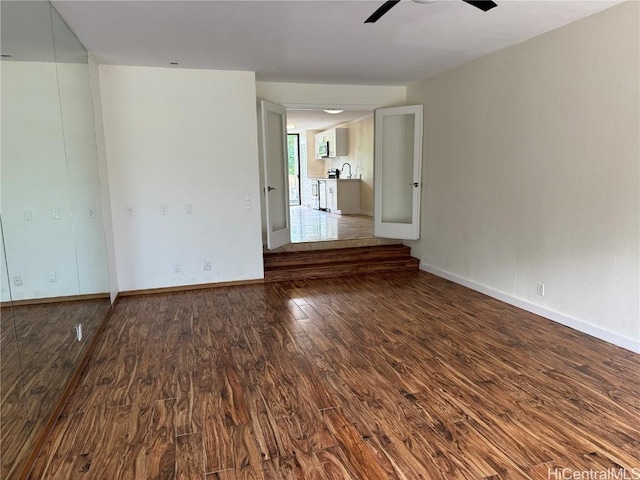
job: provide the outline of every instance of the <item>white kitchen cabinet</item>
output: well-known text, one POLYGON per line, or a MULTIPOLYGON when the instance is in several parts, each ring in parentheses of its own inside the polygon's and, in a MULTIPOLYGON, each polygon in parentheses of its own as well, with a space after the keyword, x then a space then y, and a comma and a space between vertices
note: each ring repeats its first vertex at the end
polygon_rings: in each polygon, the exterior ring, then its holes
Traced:
POLYGON ((333 213, 340 214, 360 214, 360 179, 326 179, 327 201, 327 209, 333 213))
POLYGON ((320 159, 319 146, 329 141, 329 157, 334 158, 340 156, 348 156, 348 128, 335 128, 316 134, 315 137, 315 149, 316 159, 320 159))
POLYGON ((336 128, 328 131, 329 138, 328 139, 329 143, 330 157, 334 158, 340 156, 348 156, 348 128, 336 128))

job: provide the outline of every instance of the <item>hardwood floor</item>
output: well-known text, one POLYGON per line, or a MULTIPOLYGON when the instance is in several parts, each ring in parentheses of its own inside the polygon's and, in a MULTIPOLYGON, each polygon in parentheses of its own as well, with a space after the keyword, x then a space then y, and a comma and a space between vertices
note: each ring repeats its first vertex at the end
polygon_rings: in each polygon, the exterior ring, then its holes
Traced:
POLYGON ((568 468, 575 471, 640 468, 640 356, 422 272, 403 272, 234 287, 122 299, 81 381, 32 471, 32 479, 360 479, 547 479, 552 468, 568 468))
POLYGON ((60 302, 8 307, 2 309, 0 348, 2 352, 1 368, 2 376, 0 391, 0 420, 2 427, 1 441, 2 449, 1 478, 14 478, 25 462, 34 443, 50 418, 61 394, 72 376, 89 340, 111 307, 108 299, 93 299, 68 302, 60 302), (83 324, 84 342, 76 342, 73 326, 78 323, 83 324))

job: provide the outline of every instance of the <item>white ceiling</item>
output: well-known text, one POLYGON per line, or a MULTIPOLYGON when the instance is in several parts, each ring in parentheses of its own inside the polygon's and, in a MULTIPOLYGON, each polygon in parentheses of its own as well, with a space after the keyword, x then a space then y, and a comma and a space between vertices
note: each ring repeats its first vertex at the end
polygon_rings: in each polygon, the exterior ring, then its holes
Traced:
POLYGON ((171 61, 179 62, 180 67, 256 71, 257 80, 318 83, 385 85, 402 85, 432 75, 577 20, 621 2, 592 0, 546 1, 496 0, 499 6, 485 13, 459 0, 445 0, 430 4, 420 4, 404 0, 375 24, 363 24, 364 20, 384 1, 359 0, 341 1, 320 0, 244 1, 158 1, 72 0, 53 3, 87 49, 96 54, 102 63, 167 67, 171 61))
POLYGON ((369 115, 373 115, 373 111, 344 111, 338 114, 329 114, 321 110, 295 110, 287 109, 287 125, 295 125, 296 128, 288 129, 288 133, 299 133, 308 130, 325 130, 340 125, 352 122, 363 118, 369 115))

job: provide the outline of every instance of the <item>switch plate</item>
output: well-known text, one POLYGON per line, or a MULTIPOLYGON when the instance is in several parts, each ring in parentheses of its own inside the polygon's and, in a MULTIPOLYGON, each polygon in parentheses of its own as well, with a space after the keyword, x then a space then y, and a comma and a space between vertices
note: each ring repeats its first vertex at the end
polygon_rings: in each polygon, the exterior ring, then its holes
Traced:
POLYGON ((161 205, 160 211, 161 209, 161 215, 168 215, 168 209, 167 205, 161 205))
POLYGON ((211 262, 205 262, 204 265, 204 271, 211 271, 211 262))
POLYGON ((134 207, 132 206, 127 206, 125 209, 127 217, 128 216, 134 216, 134 207))
POLYGON ((544 296, 545 294, 545 287, 544 283, 538 283, 537 286, 537 294, 540 296, 544 296))
POLYGON ((49 282, 52 283, 57 283, 57 272, 53 272, 49 273, 49 282))
POLYGON ((89 208, 88 210, 88 214, 89 218, 95 218, 96 216, 96 212, 95 208, 89 208))
POLYGON ((53 208, 52 211, 52 215, 53 219, 59 220, 60 218, 60 210, 57 208, 53 208))
POLYGON ((24 213, 24 220, 27 221, 32 221, 32 211, 30 210, 25 210, 24 213))
POLYGON ((14 285, 17 286, 22 286, 23 284, 22 280, 20 276, 14 276, 13 279, 14 285))
POLYGON ((181 273, 181 265, 179 264, 174 264, 173 268, 173 272, 176 273, 181 273))

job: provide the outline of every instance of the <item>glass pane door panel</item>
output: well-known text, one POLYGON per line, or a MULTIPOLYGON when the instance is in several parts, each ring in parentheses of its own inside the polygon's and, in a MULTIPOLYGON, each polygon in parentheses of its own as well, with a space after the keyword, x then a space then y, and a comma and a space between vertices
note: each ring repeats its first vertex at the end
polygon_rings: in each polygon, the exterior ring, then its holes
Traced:
POLYGON ((268 177, 269 185, 266 187, 272 192, 267 195, 269 203, 269 211, 272 231, 278 231, 287 228, 287 212, 288 206, 285 201, 287 196, 283 195, 288 186, 285 182, 285 178, 288 178, 288 172, 285 172, 285 161, 286 155, 284 149, 283 140, 285 133, 283 127, 283 117, 277 113, 268 110, 267 115, 267 126, 265 135, 268 135, 267 141, 268 155, 268 177))
POLYGON ((382 156, 384 160, 382 164, 382 203, 381 222, 388 223, 412 224, 413 215, 413 188, 414 146, 415 114, 403 114, 401 115, 386 115, 382 117, 383 124, 382 133, 382 156))

